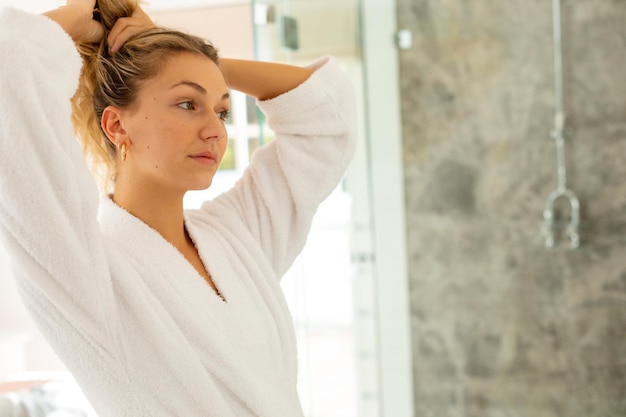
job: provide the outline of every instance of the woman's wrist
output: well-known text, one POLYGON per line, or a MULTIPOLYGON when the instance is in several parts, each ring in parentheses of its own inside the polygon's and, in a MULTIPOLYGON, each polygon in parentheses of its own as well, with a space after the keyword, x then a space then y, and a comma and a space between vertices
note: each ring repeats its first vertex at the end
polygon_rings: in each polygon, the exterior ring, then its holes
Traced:
POLYGON ((65 32, 77 43, 87 43, 98 42, 103 37, 104 31, 100 23, 94 20, 92 11, 83 7, 70 5, 66 6, 62 6, 56 9, 51 10, 43 14, 60 25, 65 32))
POLYGON ((59 25, 68 35, 74 39, 73 30, 73 25, 64 10, 63 9, 67 6, 63 6, 56 9, 51 10, 42 14, 46 16, 59 25))

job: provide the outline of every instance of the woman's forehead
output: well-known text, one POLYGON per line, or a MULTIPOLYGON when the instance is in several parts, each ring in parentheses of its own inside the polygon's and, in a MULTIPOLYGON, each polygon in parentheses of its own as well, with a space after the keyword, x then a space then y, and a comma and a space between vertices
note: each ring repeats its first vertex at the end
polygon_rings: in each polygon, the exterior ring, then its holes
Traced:
POLYGON ((168 89, 183 85, 191 86, 195 85, 209 92, 214 92, 220 96, 227 92, 226 83, 222 73, 217 64, 207 57, 198 54, 184 53, 180 53, 171 56, 162 64, 157 74, 144 85, 147 89, 153 88, 162 89, 168 89))

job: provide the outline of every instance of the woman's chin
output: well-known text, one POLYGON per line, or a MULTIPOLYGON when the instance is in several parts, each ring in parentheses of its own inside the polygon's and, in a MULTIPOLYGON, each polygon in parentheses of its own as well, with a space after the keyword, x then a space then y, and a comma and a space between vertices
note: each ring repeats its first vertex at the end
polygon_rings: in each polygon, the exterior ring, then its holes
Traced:
POLYGON ((188 191, 203 191, 209 189, 212 184, 212 178, 211 180, 197 183, 196 184, 192 184, 188 189, 188 191))

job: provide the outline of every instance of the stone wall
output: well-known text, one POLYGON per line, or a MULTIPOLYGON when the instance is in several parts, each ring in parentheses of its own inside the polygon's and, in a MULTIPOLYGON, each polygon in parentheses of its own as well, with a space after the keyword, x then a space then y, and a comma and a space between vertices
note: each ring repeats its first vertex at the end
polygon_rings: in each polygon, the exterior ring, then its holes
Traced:
MULTIPOLYGON (((413 30, 414 47, 400 52, 404 154, 412 312, 416 417, 626 417, 626 163, 626 2, 615 0, 563 0, 563 17, 568 184, 581 201, 581 249, 571 250, 565 241, 552 250, 544 249, 540 229, 545 198, 556 186, 556 155, 554 142, 547 136, 554 119, 554 87, 551 2, 547 0, 397 0, 399 27, 413 30)), ((562 221, 568 214, 566 205, 559 205, 562 221)))

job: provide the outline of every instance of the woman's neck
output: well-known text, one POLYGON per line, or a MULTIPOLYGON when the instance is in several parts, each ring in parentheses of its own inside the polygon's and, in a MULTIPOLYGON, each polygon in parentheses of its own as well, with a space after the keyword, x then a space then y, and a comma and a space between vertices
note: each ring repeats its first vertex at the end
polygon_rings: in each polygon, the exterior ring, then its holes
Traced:
POLYGON ((120 206, 158 232, 167 240, 176 247, 180 247, 187 242, 187 236, 184 228, 183 199, 184 194, 177 192, 167 192, 161 189, 159 191, 149 187, 130 187, 118 184, 112 197, 113 201, 120 206))

